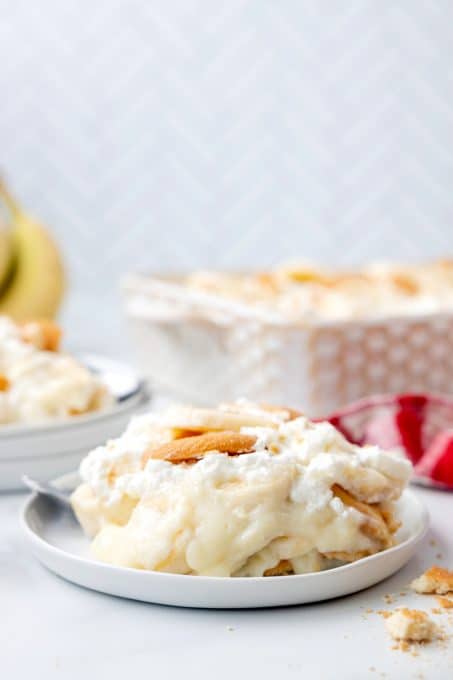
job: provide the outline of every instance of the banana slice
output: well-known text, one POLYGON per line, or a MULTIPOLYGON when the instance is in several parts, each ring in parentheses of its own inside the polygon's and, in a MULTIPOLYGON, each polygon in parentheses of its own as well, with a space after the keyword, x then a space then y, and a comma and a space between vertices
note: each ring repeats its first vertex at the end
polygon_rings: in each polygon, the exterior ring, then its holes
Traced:
POLYGON ((238 431, 243 427, 278 427, 278 418, 270 411, 266 413, 239 411, 236 412, 223 410, 183 407, 179 407, 173 407, 163 414, 161 422, 164 427, 172 428, 180 430, 187 430, 197 433, 212 431, 238 431))

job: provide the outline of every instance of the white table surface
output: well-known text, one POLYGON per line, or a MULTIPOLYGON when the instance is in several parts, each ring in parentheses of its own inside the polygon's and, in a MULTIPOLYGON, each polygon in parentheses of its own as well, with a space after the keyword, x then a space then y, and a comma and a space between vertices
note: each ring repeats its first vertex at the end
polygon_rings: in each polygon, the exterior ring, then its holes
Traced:
POLYGON ((25 499, 23 494, 0 494, 0 647, 2 652, 1 679, 44 678, 74 679, 87 678, 188 678, 224 680, 250 678, 269 679, 362 680, 368 678, 419 678, 452 679, 453 675, 453 623, 449 623, 447 614, 432 616, 444 623, 452 638, 446 646, 431 645, 421 649, 419 657, 393 649, 381 616, 365 611, 400 606, 414 606, 428 610, 437 605, 431 596, 397 595, 412 579, 433 563, 453 566, 453 494, 417 489, 430 510, 433 527, 416 557, 400 572, 383 583, 358 594, 319 604, 266 610, 228 611, 209 611, 173 608, 124 600, 83 589, 53 575, 32 558, 19 527, 18 516, 25 499), (385 604, 384 594, 397 593, 394 605, 385 604))

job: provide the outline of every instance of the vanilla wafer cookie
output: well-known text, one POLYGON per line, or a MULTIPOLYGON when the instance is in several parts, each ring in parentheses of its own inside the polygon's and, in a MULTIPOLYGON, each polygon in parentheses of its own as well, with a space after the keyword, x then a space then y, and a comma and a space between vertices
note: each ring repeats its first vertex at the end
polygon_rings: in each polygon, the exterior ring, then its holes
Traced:
POLYGON ((281 576, 288 575, 294 573, 292 565, 289 560, 280 560, 276 566, 269 568, 264 571, 264 576, 281 576))
POLYGON ((48 320, 38 320, 36 321, 27 322, 21 325, 21 334, 24 341, 34 345, 37 349, 55 352, 59 351, 62 332, 60 327, 52 321, 48 320))
POLYGON ((391 533, 381 513, 378 508, 364 502, 360 501, 338 484, 334 484, 331 491, 348 507, 354 508, 364 516, 364 522, 362 526, 362 532, 371 538, 382 544, 382 547, 389 547, 393 544, 391 533))
POLYGON ((150 459, 161 459, 176 462, 181 462, 200 458, 210 452, 216 452, 234 454, 251 453, 256 442, 256 437, 232 431, 222 431, 220 432, 210 432, 200 435, 178 439, 146 452, 143 457, 143 463, 150 459))

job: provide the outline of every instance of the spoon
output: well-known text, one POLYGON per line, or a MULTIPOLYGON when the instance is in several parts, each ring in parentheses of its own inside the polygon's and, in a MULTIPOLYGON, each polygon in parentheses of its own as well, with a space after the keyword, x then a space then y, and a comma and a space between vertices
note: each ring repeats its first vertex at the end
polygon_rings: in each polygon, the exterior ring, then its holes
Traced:
POLYGON ((51 498, 66 507, 71 508, 70 497, 70 491, 63 491, 48 483, 44 482, 40 482, 32 479, 26 475, 22 475, 22 481, 31 491, 51 498))

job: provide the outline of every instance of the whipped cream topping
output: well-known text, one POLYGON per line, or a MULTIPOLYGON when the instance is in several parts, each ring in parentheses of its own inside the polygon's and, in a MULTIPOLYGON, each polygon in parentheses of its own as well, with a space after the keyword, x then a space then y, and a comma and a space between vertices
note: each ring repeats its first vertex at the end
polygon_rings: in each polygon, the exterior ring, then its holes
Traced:
POLYGON ((161 427, 158 415, 153 413, 133 417, 123 435, 116 439, 110 440, 103 446, 99 446, 89 453, 82 461, 80 467, 80 476, 90 487, 98 498, 107 505, 113 505, 121 501, 125 491, 123 487, 125 483, 136 484, 143 474, 141 462, 142 456, 147 448, 166 443, 172 440, 172 432, 170 428, 161 427))
POLYGON ((419 265, 407 265, 384 263, 373 263, 364 268, 349 272, 344 272, 320 268, 306 262, 296 262, 281 266, 272 271, 240 274, 204 271, 196 272, 186 277, 185 284, 189 289, 244 303, 264 312, 276 312, 283 319, 298 319, 307 320, 326 319, 333 320, 358 319, 391 315, 396 316, 419 315, 452 310, 453 306, 453 261, 440 261, 419 265))
POLYGON ((0 317, 0 376, 7 379, 7 388, 0 392, 0 424, 19 422, 28 423, 37 423, 62 418, 107 406, 112 402, 112 398, 99 380, 73 358, 63 353, 41 350, 31 343, 24 341, 19 327, 6 317, 0 317))
POLYGON ((174 572, 223 576, 238 575, 261 575, 282 560, 289 560, 297 574, 322 563, 321 554, 374 552, 379 548, 373 536, 361 531, 365 516, 336 496, 331 487, 338 484, 360 501, 383 504, 390 509, 406 485, 411 469, 410 463, 396 454, 382 451, 376 447, 359 447, 351 444, 329 423, 314 424, 302 416, 286 423, 282 418, 276 427, 243 427, 240 432, 256 436, 255 452, 234 456, 211 452, 194 464, 174 464, 165 460, 150 459, 143 468, 142 457, 146 449, 173 440, 173 431, 162 427, 159 415, 147 414, 134 419, 122 437, 92 451, 81 464, 80 471, 83 483, 73 496, 73 505, 84 528, 95 538, 91 548, 98 559, 125 566, 174 572))

